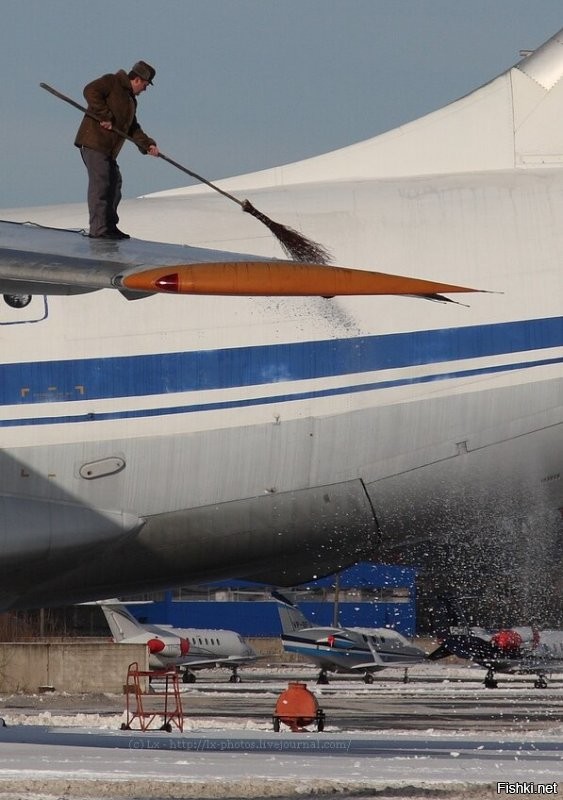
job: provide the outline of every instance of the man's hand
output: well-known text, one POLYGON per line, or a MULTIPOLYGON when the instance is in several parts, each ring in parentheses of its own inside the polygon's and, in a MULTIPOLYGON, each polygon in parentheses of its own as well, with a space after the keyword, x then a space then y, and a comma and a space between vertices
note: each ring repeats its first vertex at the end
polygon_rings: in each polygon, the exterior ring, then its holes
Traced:
POLYGON ((104 120, 99 123, 101 127, 109 131, 111 131, 113 126, 112 127, 112 122, 107 120, 104 120))
POLYGON ((159 155, 159 149, 158 147, 155 143, 154 145, 150 145, 147 151, 147 154, 156 157, 159 155))

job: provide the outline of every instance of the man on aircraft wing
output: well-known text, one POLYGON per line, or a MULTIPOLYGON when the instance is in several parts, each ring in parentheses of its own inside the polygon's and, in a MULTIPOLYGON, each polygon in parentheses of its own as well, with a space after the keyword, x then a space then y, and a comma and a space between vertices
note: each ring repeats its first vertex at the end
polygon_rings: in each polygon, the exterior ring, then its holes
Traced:
POLYGON ((117 229, 118 217, 117 208, 121 199, 122 178, 116 159, 125 140, 115 130, 122 131, 135 140, 142 153, 158 157, 159 151, 156 142, 143 131, 136 118, 137 98, 152 83, 156 70, 144 61, 138 61, 128 73, 121 69, 116 74, 108 73, 86 85, 83 92, 88 104, 88 111, 97 116, 100 122, 85 114, 75 139, 75 145, 79 148, 88 173, 89 236, 93 238, 114 239, 129 239, 128 235, 117 229))

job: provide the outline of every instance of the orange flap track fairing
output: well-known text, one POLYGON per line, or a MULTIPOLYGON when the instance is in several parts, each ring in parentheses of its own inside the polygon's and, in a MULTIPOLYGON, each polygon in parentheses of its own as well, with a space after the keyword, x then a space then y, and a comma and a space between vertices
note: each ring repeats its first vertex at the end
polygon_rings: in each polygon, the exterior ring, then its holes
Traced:
POLYGON ((329 297, 347 295, 418 295, 425 296, 447 293, 476 292, 481 290, 439 282, 390 274, 314 264, 276 261, 227 262, 205 263, 154 268, 123 276, 119 279, 120 285, 128 289, 145 292, 165 292, 185 294, 248 296, 318 296, 329 297))

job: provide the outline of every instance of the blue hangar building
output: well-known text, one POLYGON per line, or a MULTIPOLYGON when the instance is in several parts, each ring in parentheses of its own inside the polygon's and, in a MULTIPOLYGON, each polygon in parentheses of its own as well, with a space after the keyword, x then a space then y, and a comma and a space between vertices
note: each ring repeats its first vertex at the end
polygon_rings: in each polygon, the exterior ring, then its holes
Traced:
MULTIPOLYGON (((337 574, 289 589, 282 589, 281 593, 295 603, 314 625, 327 626, 337 624, 343 627, 387 627, 397 630, 409 638, 416 634, 416 568, 368 563, 360 563, 337 574)), ((167 624, 176 627, 196 627, 214 629, 231 629, 250 637, 277 637, 281 632, 276 602, 270 596, 271 587, 244 581, 223 581, 202 586, 185 588, 165 593, 163 599, 141 604, 130 604, 129 609, 142 624, 167 624)))

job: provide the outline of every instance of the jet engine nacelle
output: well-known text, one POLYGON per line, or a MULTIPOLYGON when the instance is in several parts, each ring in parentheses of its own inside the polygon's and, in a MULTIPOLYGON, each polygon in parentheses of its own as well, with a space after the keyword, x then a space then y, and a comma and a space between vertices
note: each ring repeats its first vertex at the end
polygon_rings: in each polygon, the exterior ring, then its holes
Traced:
POLYGON ((516 630, 501 630, 493 635, 490 642, 504 652, 508 653, 518 651, 523 642, 522 636, 516 630))
POLYGON ((173 642, 167 642, 159 638, 155 637, 147 641, 147 645, 150 655, 157 655, 160 657, 168 659, 179 659, 189 653, 189 643, 187 639, 183 638, 179 638, 173 642))

